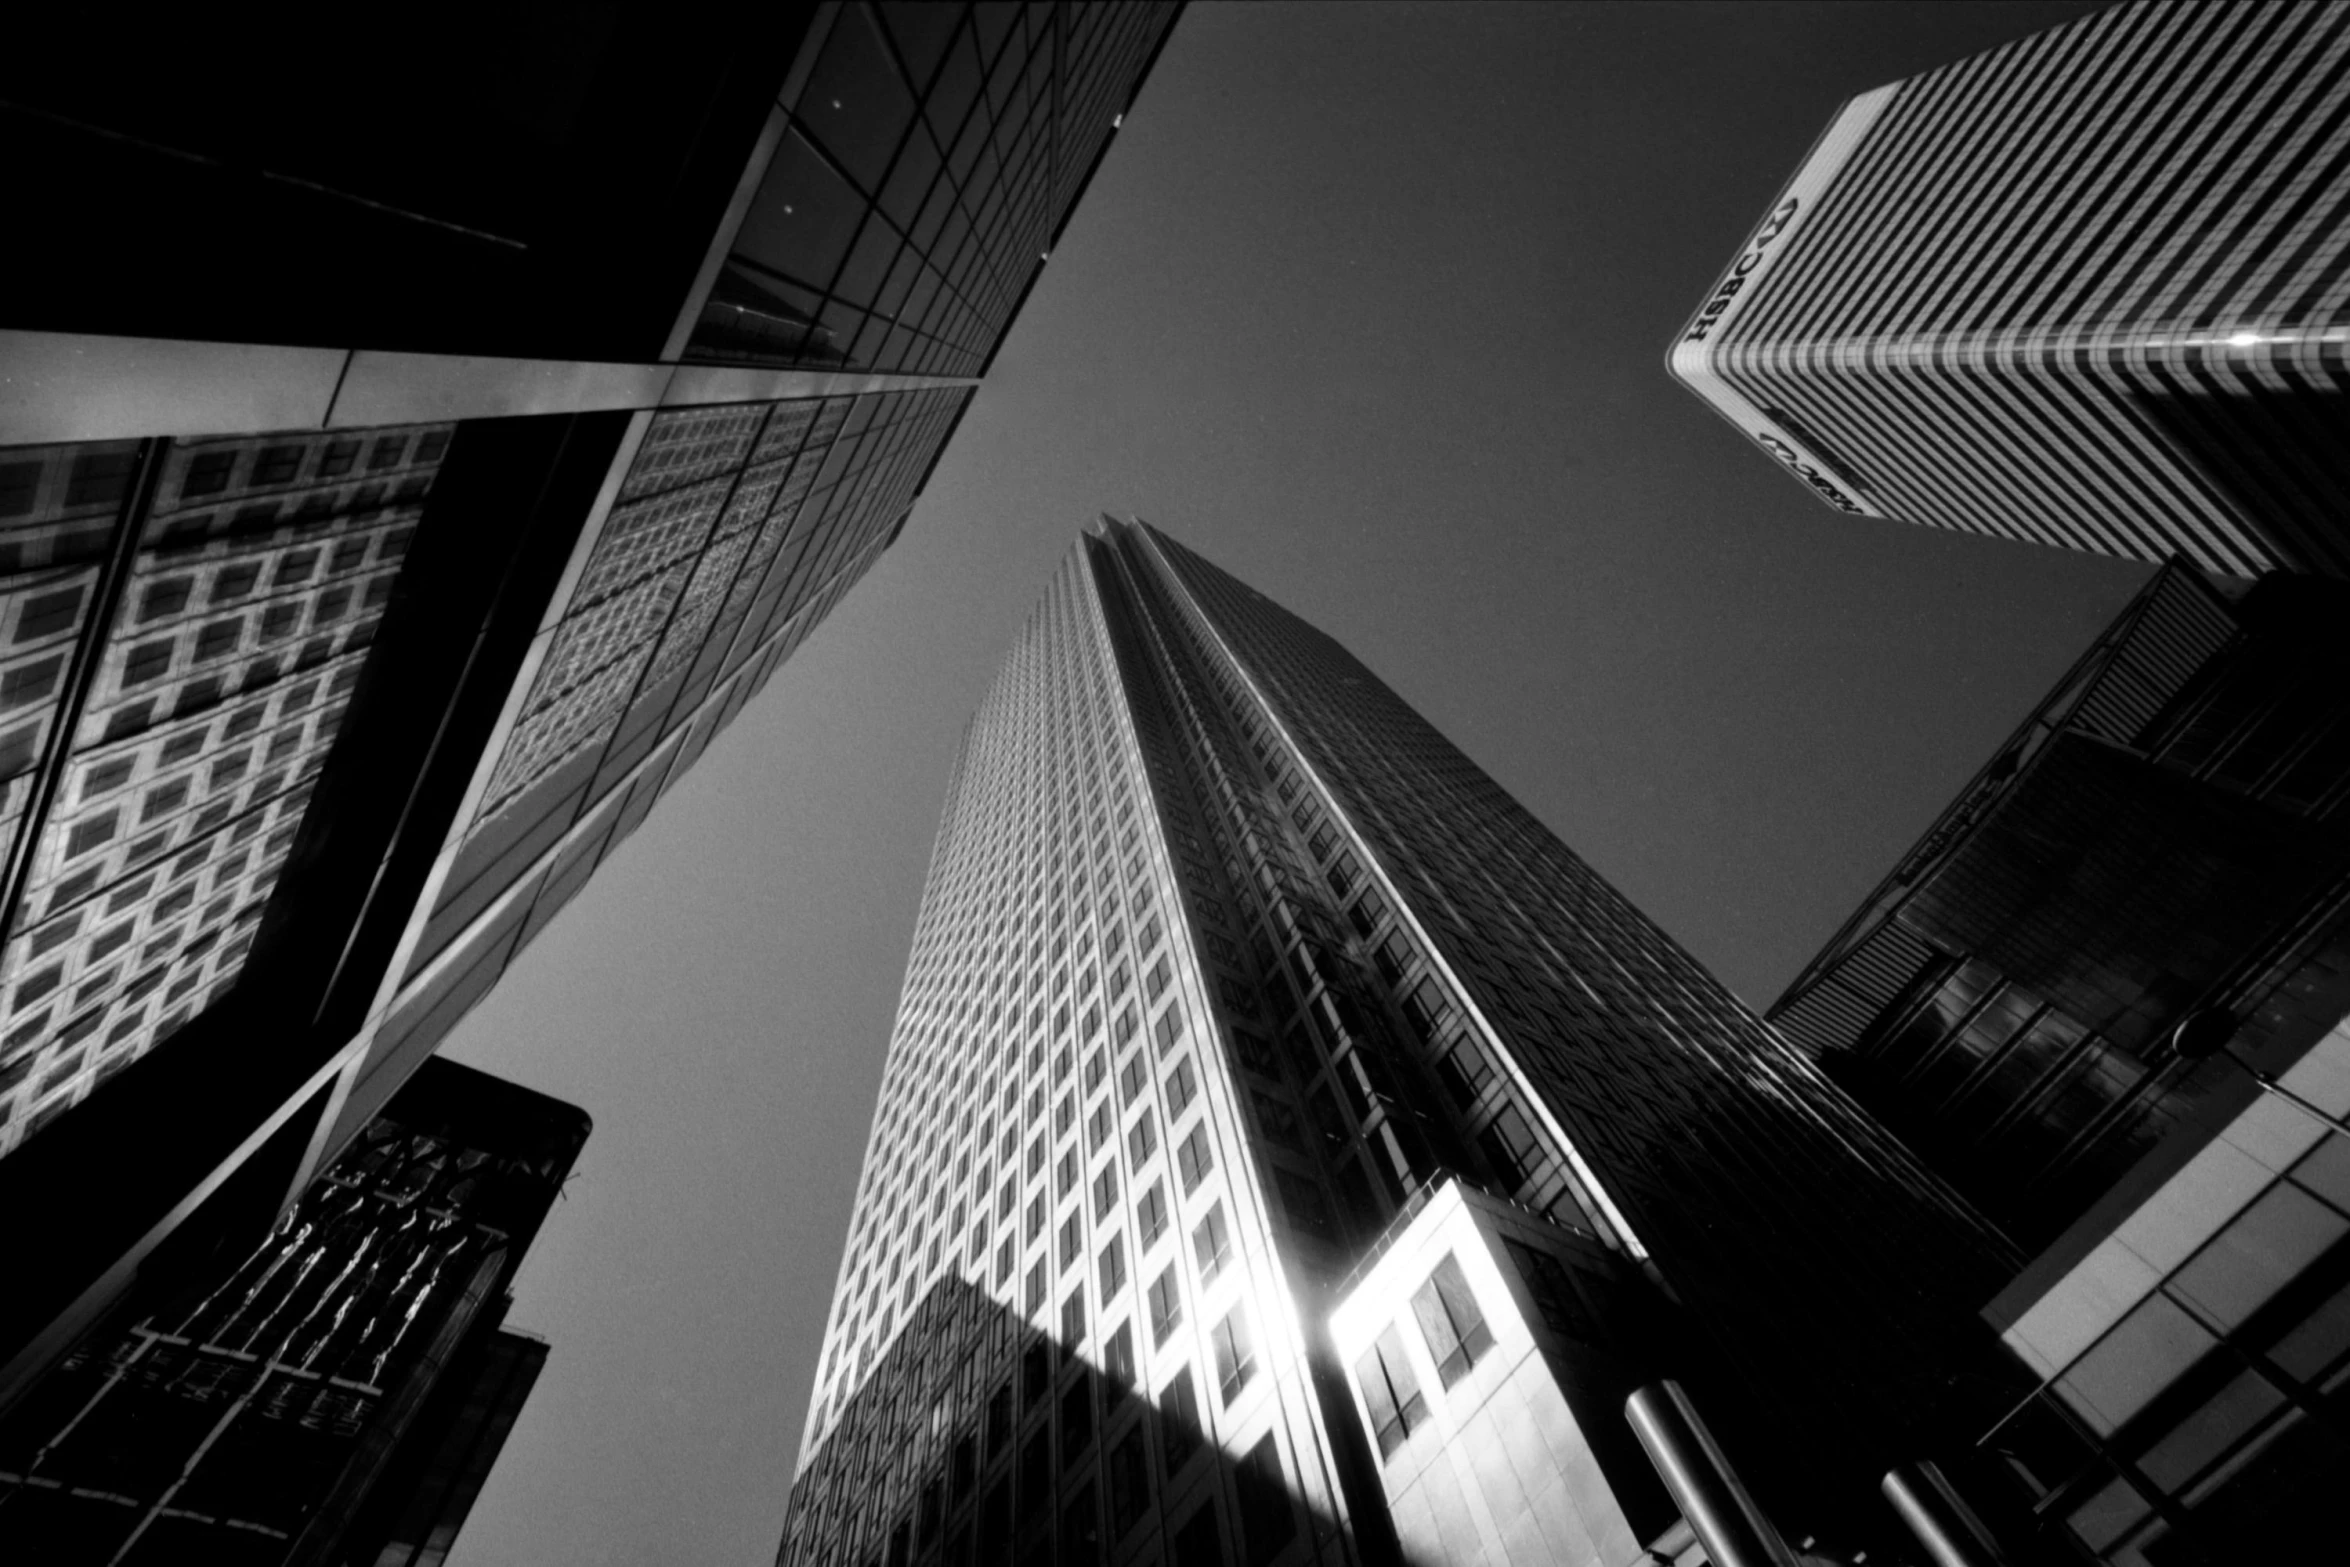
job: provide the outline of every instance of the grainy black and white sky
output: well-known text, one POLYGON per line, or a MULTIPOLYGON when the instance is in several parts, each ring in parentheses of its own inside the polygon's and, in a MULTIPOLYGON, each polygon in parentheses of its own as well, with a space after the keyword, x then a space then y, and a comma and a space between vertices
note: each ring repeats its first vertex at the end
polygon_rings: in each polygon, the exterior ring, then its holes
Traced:
POLYGON ((2142 580, 2147 567, 1831 514, 1664 375, 1663 351, 1844 97, 2090 10, 2074 4, 1742 4, 1194 6, 1180 24, 900 541, 456 1034, 449 1054, 586 1106, 597 1124, 569 1191, 521 1274, 516 1322, 552 1339, 552 1359, 460 1541, 455 1567, 766 1563, 772 1556, 930 844, 958 735, 1018 626, 1081 525, 1103 508, 1146 516, 1338 637, 1751 1003, 1766 1004, 2142 580))

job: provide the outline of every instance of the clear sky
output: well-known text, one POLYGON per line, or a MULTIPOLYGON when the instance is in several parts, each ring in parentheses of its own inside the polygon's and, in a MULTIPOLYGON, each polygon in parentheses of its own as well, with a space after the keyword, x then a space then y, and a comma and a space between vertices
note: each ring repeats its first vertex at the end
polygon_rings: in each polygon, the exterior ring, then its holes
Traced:
POLYGON ((1057 561, 1094 512, 1139 513, 1338 637, 1751 1003, 1764 1007, 2148 574, 2138 565, 1831 514, 1664 374, 1663 353, 1842 98, 2088 10, 2052 4, 1194 7, 1179 26, 899 542, 452 1038, 447 1053, 586 1106, 597 1122, 574 1179, 521 1275, 515 1321, 552 1339, 550 1363, 461 1539, 455 1567, 766 1563, 772 1556, 931 840, 961 727, 1057 561))

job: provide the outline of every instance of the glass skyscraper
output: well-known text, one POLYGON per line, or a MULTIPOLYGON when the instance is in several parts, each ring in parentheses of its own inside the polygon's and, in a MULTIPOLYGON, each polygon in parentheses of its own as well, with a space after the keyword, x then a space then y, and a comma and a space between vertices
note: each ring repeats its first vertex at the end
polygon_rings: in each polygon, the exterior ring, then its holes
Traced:
POLYGON ((766 7, 714 39, 649 5, 605 6, 574 20, 529 7, 427 7, 394 23, 322 17, 290 33, 262 14, 173 18, 126 42, 63 14, 10 56, 0 143, 47 231, 0 303, 0 1205, 19 1218, 15 1283, 0 1301, 0 1408, 94 1322, 123 1278, 201 1208, 235 1205, 258 1231, 337 1154, 893 542, 1178 15, 1174 4, 848 5, 766 7))
POLYGON ((1107 519, 1068 556, 965 734, 939 831, 817 1375, 781 1562, 951 1562, 1143 1556, 1156 1538, 1175 1562, 1415 1556, 1463 1504, 1420 1483, 1435 1444, 1477 1448, 1477 1421, 1523 1408, 1503 1463, 1537 1468, 1482 1491, 1495 1560, 1634 1559, 1676 1524, 1623 1420, 1624 1395, 1660 1375, 1686 1380, 1769 1505, 1813 1533, 1863 1516, 1876 1477, 2020 1390, 1973 1311, 2013 1266, 2001 1242, 1852 1103, 1342 647, 1152 527, 1107 519))
POLYGON ((2209 570, 2247 578, 2271 569, 2350 575, 2350 416, 2350 326, 2350 84, 2341 72, 2350 8, 2328 3, 2233 6, 2125 4, 1864 94, 1845 104, 1669 352, 1671 372, 1827 503, 1841 511, 2153 561, 2179 556, 2209 570))
POLYGON ((2350 1013, 2350 695, 2338 629, 2350 616, 2350 589, 2290 573, 2218 589, 2192 568, 2173 563, 2147 584, 1790 986, 1767 1016, 2031 1254, 1984 1309, 2041 1387, 1977 1436, 1989 1476, 2021 1488, 2032 1526, 2068 1555, 2118 1564, 2317 1559, 2335 1528, 2325 1479, 2350 1462, 2340 1391, 2350 1379, 2350 1013))

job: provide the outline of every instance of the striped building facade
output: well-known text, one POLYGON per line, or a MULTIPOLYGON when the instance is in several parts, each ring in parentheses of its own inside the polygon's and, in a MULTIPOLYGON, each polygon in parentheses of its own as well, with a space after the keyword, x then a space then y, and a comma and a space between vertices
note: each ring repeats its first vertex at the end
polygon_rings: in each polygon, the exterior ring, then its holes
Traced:
POLYGON ((2350 372, 2350 6, 2331 4, 2122 6, 1863 94, 1845 105, 1668 353, 1670 371, 1836 510, 2150 561, 2180 556, 2209 570, 2247 578, 2275 568, 2350 576, 2350 372))

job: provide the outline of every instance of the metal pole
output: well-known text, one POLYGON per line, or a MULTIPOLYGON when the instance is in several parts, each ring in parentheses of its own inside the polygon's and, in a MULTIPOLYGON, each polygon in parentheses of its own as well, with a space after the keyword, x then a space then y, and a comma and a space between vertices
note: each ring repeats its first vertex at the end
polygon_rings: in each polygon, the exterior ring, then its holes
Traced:
POLYGON ((1626 1400, 1625 1415, 1714 1567, 1799 1567, 1792 1552, 1745 1487, 1717 1442, 1705 1427, 1688 1395, 1676 1382, 1665 1380, 1638 1389, 1626 1400))
POLYGON ((2224 1057, 2251 1078, 2262 1091, 2281 1098, 2338 1133, 2350 1136, 2350 1124, 2284 1086, 2278 1079, 2238 1054, 2232 1046, 2242 1021, 2225 1008, 2207 1007, 2190 1014, 2178 1024, 2169 1037, 2173 1050, 2182 1060, 2199 1061, 2215 1055, 2224 1057))
POLYGON ((2008 1560, 1984 1526, 1933 1462, 1923 1461, 1897 1466, 1885 1474, 1880 1484, 1884 1496, 1927 1553, 1935 1567, 2008 1567, 2008 1560))

